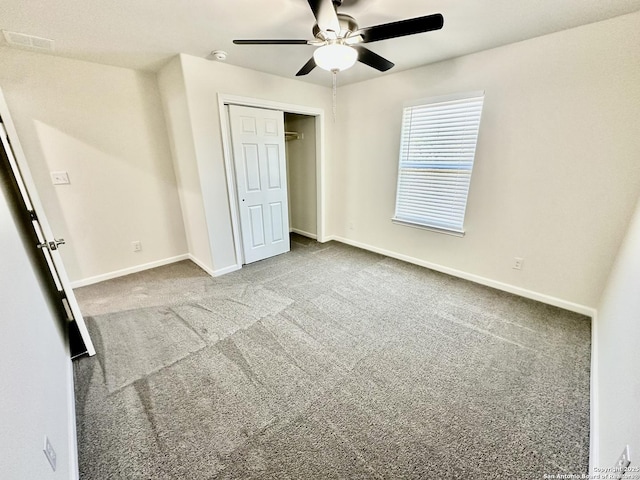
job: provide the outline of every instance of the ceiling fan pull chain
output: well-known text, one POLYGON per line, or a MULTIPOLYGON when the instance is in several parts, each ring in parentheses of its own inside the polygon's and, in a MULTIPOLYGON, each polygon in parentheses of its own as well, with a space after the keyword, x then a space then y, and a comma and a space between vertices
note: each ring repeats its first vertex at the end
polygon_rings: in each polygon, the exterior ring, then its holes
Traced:
POLYGON ((332 103, 333 111, 333 120, 334 124, 336 122, 337 102, 337 70, 332 70, 332 95, 333 105, 332 103))

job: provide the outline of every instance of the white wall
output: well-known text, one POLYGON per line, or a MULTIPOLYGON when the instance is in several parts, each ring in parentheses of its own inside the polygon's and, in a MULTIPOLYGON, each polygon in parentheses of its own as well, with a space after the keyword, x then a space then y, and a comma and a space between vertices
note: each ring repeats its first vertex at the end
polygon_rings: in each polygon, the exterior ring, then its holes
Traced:
POLYGON ((640 142, 638 114, 640 110, 640 12, 622 17, 339 88, 337 155, 331 178, 330 230, 349 240, 398 253, 421 260, 591 308, 596 307, 640 188, 640 142), (402 108, 404 102, 432 96, 484 89, 485 102, 465 224, 467 236, 459 238, 394 224, 390 220, 394 212, 402 108), (520 271, 512 269, 513 257, 524 257, 524 268, 520 271))
POLYGON ((287 155, 287 167, 289 202, 290 227, 293 231, 302 232, 313 235, 317 235, 317 199, 316 176, 316 136, 315 117, 293 114, 285 114, 285 130, 301 134, 300 138, 287 141, 286 145, 287 155))
POLYGON ((2 479, 66 479, 77 478, 77 459, 75 447, 75 419, 73 415, 73 382, 65 329, 56 318, 55 310, 47 300, 46 291, 31 255, 34 246, 27 247, 16 220, 14 204, 9 199, 5 177, 0 174, 0 282, 2 297, 0 304, 0 374, 1 383, 0 406, 0 465, 2 479), (45 434, 49 437, 57 455, 57 471, 53 472, 42 450, 45 434))
POLYGON ((0 85, 3 89, 46 212, 55 233, 68 242, 61 252, 71 280, 77 281, 185 254, 187 248, 168 139, 155 75, 141 72, 2 47, 0 51, 0 85), (53 187, 49 171, 67 170, 72 184, 53 187), (143 251, 134 254, 130 243, 135 240, 142 241, 143 251))
MULTIPOLYGON (((201 195, 212 259, 211 268, 216 272, 222 272, 235 266, 236 262, 225 171, 218 104, 218 93, 255 98, 283 103, 331 110, 331 91, 326 88, 230 65, 181 54, 179 58, 181 65, 187 104, 186 108, 175 106, 183 112, 188 112, 193 142, 193 147, 201 189, 194 195, 201 195)), ((165 103, 171 98, 177 99, 177 95, 168 89, 163 77, 173 75, 166 69, 176 69, 175 65, 171 63, 159 73, 161 90, 165 103)), ((193 163, 187 148, 181 152, 176 150, 176 163, 193 163)), ((325 146, 333 146, 333 126, 327 122, 325 146)), ((206 238, 201 225, 193 228, 189 235, 193 238, 206 238)), ((170 126, 176 120, 170 117, 167 122, 170 126)), ((175 114, 167 108, 167 116, 171 117, 175 114)))
POLYGON ((640 285, 640 202, 639 202, 609 279, 598 310, 596 333, 598 375, 597 396, 598 402, 599 448, 599 467, 613 467, 624 446, 630 444, 632 466, 637 467, 640 463, 640 417, 638 413, 640 402, 640 378, 637 373, 640 366, 640 296, 638 292, 640 285))
POLYGON ((166 65, 158 74, 158 80, 170 142, 173 161, 183 218, 188 251, 202 266, 213 269, 210 241, 207 226, 201 188, 198 164, 194 147, 193 133, 186 96, 185 85, 180 59, 177 55, 173 60, 166 65))

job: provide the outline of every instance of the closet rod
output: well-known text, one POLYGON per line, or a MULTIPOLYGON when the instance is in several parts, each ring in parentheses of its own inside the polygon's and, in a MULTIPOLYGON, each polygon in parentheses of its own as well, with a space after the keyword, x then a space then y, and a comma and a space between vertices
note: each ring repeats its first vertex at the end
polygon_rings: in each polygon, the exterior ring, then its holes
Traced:
POLYGON ((294 140, 301 139, 303 138, 303 134, 298 132, 290 131, 285 131, 285 140, 294 140))

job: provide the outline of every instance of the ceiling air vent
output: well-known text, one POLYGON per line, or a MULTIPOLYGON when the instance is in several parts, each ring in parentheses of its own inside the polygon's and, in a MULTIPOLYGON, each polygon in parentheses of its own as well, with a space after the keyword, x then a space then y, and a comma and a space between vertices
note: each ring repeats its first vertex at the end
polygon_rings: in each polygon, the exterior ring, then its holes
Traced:
POLYGON ((22 48, 26 48, 41 51, 47 51, 52 52, 54 49, 54 41, 50 39, 34 36, 16 32, 12 32, 3 30, 2 32, 9 45, 22 48))

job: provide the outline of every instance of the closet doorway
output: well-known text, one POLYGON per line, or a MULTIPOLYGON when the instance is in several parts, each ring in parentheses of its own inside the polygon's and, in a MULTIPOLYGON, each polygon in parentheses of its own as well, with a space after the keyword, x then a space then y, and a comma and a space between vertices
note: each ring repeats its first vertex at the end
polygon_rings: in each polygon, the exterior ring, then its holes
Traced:
MULTIPOLYGON (((243 199, 246 206, 246 173, 244 152, 247 149, 234 139, 238 128, 234 123, 230 110, 235 106, 255 108, 279 113, 284 119, 283 135, 285 148, 284 177, 287 207, 282 224, 286 224, 287 233, 292 232, 324 242, 324 197, 323 188, 324 146, 324 111, 320 109, 220 94, 219 99, 220 115, 224 156, 237 267, 264 258, 289 251, 276 248, 263 248, 255 239, 262 225, 274 225, 268 214, 271 205, 267 202, 262 209, 263 215, 256 215, 256 223, 252 221, 243 208, 243 199), (254 256, 255 250, 262 250, 265 254, 254 256), (259 248, 253 248, 253 241, 259 248), (235 155, 240 149, 241 155, 235 155)), ((263 182, 269 182, 269 160, 267 155, 264 162, 263 182)))
POLYGON ((289 205, 289 223, 290 231, 317 240, 317 191, 316 158, 316 118, 312 116, 284 112, 287 178, 289 205))

